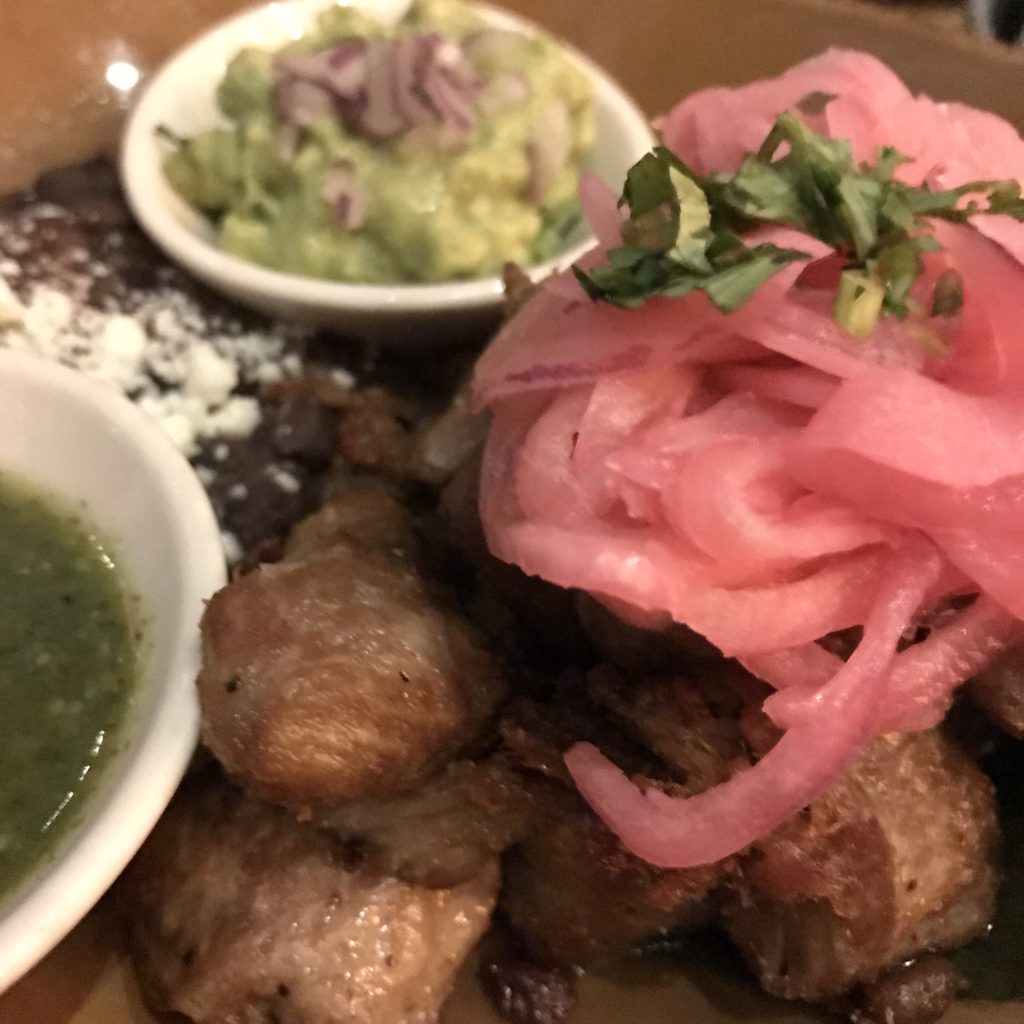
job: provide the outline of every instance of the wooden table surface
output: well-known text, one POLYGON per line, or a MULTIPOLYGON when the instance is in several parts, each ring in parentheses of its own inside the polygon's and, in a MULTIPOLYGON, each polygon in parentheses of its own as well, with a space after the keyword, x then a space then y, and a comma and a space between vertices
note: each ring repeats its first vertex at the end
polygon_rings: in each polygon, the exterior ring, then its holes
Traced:
MULTIPOLYGON (((507 6, 531 17, 579 45, 615 73, 651 114, 661 112, 690 90, 712 82, 736 83, 778 70, 833 43, 869 49, 898 68, 916 88, 993 108, 1018 123, 1024 123, 1024 89, 1019 88, 1024 56, 1010 48, 967 36, 958 5, 945 3, 877 3, 872 0, 706 0, 702 3, 673 0, 504 0, 507 6)), ((132 61, 145 73, 188 36, 251 0, 7 0, 0 2, 0 39, 5 41, 0 80, 0 193, 29 182, 45 167, 79 160, 114 145, 125 99, 105 81, 104 72, 111 61, 132 61)))

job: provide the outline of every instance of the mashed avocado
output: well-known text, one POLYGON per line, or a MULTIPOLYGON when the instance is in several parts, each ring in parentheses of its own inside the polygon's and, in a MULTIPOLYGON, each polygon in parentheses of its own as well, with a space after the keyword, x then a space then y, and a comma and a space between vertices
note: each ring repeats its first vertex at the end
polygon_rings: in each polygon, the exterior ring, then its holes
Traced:
POLYGON ((507 260, 526 265, 551 256, 578 217, 576 194, 581 165, 594 140, 593 106, 589 82, 544 35, 527 37, 489 27, 459 0, 416 0, 398 25, 387 26, 350 7, 331 7, 320 16, 315 32, 275 53, 247 48, 232 59, 217 94, 226 125, 175 143, 165 162, 166 177, 185 200, 213 218, 223 250, 275 269, 311 276, 357 282, 440 281, 496 274, 507 260))

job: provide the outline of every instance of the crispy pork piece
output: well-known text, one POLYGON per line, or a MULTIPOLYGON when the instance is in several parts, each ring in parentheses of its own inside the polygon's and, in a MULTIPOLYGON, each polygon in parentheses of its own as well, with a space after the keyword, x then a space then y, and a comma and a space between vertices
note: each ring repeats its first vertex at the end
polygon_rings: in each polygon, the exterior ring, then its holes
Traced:
POLYGON ((573 793, 577 791, 564 762, 564 752, 577 742, 592 742, 631 775, 672 777, 663 762, 629 735, 620 722, 594 701, 582 674, 570 672, 556 682, 554 690, 546 699, 518 697, 506 708, 498 724, 504 750, 523 770, 573 793))
POLYGON ((576 594, 537 577, 529 577, 517 567, 495 558, 488 549, 479 515, 480 459, 478 454, 462 463, 441 490, 438 521, 444 531, 446 540, 464 556, 474 578, 469 606, 474 620, 509 661, 520 666, 543 662, 546 670, 553 661, 562 665, 591 663, 593 656, 575 612, 576 594))
MULTIPOLYGON (((878 737, 847 776, 822 798, 752 848, 725 904, 725 926, 768 991, 787 998, 824 999, 876 978, 883 969, 923 950, 954 948, 981 932, 992 918, 996 885, 997 822, 991 783, 954 741, 937 731, 878 737)), ((754 747, 763 746, 764 735, 753 738, 754 747)))
POLYGON ((854 1024, 935 1024, 943 1018, 965 983, 949 959, 937 954, 926 954, 889 969, 857 995, 858 1006, 850 1016, 854 1024))
POLYGON ((652 676, 638 680, 630 678, 608 666, 600 666, 588 675, 588 689, 592 699, 614 716, 624 729, 658 757, 671 771, 674 778, 684 784, 689 792, 699 792, 725 781, 736 770, 750 764, 740 725, 741 716, 762 694, 763 686, 734 664, 720 660, 713 673, 699 682, 680 676, 652 676))
POLYGON ((511 319, 530 299, 539 290, 538 285, 533 282, 525 271, 515 263, 506 263, 503 269, 502 276, 505 294, 504 298, 503 313, 505 319, 511 319))
POLYGON ((518 702, 502 720, 503 740, 527 768, 562 786, 560 808, 506 857, 502 908, 530 954, 542 963, 590 964, 626 952, 643 940, 671 930, 697 928, 710 922, 714 909, 714 891, 735 865, 732 860, 688 870, 658 869, 631 855, 575 794, 560 758, 565 749, 579 739, 594 742, 633 776, 675 792, 696 792, 721 780, 744 751, 735 714, 728 722, 707 704, 694 684, 678 678, 628 680, 605 666, 591 673, 584 690, 561 689, 552 708, 525 701, 518 702))
POLYGON ((450 886, 476 876, 482 867, 519 840, 540 820, 548 802, 542 788, 531 784, 503 758, 494 757, 482 762, 453 761, 442 773, 412 790, 377 800, 347 803, 320 815, 319 822, 340 835, 364 844, 374 865, 405 880, 432 886, 450 886))
POLYGON ((1016 647, 1005 652, 968 684, 967 691, 973 700, 985 710, 998 726, 1019 739, 1024 739, 1024 648, 1016 647))
POLYGON ((576 986, 573 972, 562 968, 543 967, 526 961, 504 956, 497 959, 486 959, 481 963, 478 975, 485 993, 491 1001, 502 1020, 515 1024, 561 1024, 570 1019, 576 1003, 576 986))
POLYGON ((543 964, 591 964, 629 951, 642 940, 674 929, 699 927, 710 922, 713 907, 708 897, 723 875, 722 864, 687 870, 661 870, 633 857, 580 800, 566 793, 560 813, 508 854, 505 864, 502 908, 531 956, 543 964))
MULTIPOLYGON (((872 981, 883 968, 928 948, 954 948, 982 930, 989 921, 995 899, 997 828, 991 784, 962 749, 939 732, 876 739, 856 768, 831 793, 761 842, 742 860, 740 876, 726 901, 726 925, 769 990, 783 996, 819 999, 835 995, 862 981, 872 981)), ((697 683, 666 676, 633 681, 603 666, 588 677, 590 695, 695 791, 717 784, 770 747, 778 735, 759 711, 764 688, 736 666, 722 662, 697 683)))
POLYGON ((410 462, 410 473, 423 482, 440 488, 453 478, 462 466, 480 458, 486 437, 489 420, 486 414, 473 411, 468 378, 459 388, 443 412, 424 423, 418 433, 410 462))
POLYGON ((725 663, 716 648, 698 634, 684 626, 673 623, 660 628, 645 628, 627 623, 595 599, 583 592, 576 595, 576 612, 583 630, 603 660, 623 671, 643 675, 662 673, 669 669, 688 672, 696 676, 707 671, 714 671, 725 663))
MULTIPOLYGON (((503 691, 502 672, 474 628, 455 607, 447 592, 424 578, 406 549, 374 546, 349 525, 325 551, 306 541, 320 528, 301 529, 292 553, 309 554, 255 570, 231 583, 212 598, 202 619, 203 665, 198 682, 203 711, 203 739, 232 776, 250 793, 296 809, 376 798, 417 785, 475 742, 490 720, 503 691)), ((334 504, 319 522, 342 515, 334 504)), ((386 534, 392 529, 382 520, 379 524, 386 534)))
POLYGON ((352 392, 346 397, 338 429, 338 452, 350 465, 400 478, 407 477, 415 441, 414 426, 425 414, 418 403, 390 389, 379 386, 367 386, 352 392))
POLYGON ((479 504, 481 460, 479 453, 462 463, 440 491, 438 510, 441 523, 451 544, 464 553, 473 563, 478 564, 490 557, 483 531, 478 508, 479 504))
POLYGON ((331 498, 319 509, 296 525, 289 535, 284 551, 285 561, 300 561, 328 549, 338 542, 350 542, 385 551, 414 552, 416 543, 414 524, 409 512, 382 483, 371 481, 361 485, 352 483, 341 493, 331 498))
POLYGON ((498 885, 497 863, 492 858, 475 877, 452 889, 430 889, 410 885, 353 863, 350 849, 327 832, 297 822, 286 812, 246 798, 213 772, 186 785, 125 875, 119 891, 135 963, 152 1007, 182 1013, 198 1024, 426 1024, 436 1021, 458 968, 487 927, 498 885))

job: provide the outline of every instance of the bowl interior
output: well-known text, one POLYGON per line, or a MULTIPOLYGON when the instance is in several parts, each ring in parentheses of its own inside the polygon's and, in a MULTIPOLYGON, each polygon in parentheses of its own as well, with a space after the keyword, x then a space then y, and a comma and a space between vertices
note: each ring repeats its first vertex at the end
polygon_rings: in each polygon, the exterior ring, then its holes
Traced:
POLYGON ((186 461, 146 416, 109 387, 37 357, 0 350, 0 467, 78 508, 110 547, 128 589, 138 597, 145 631, 137 685, 111 759, 67 831, 51 851, 0 904, 0 992, 52 946, 81 918, 127 863, 167 803, 191 755, 196 740, 198 713, 193 683, 198 661, 198 623, 203 600, 224 582, 224 565, 216 523, 206 498, 186 461))
MULTIPOLYGON (((210 222, 186 204, 169 185, 161 170, 164 149, 156 133, 160 125, 186 137, 224 122, 215 104, 215 91, 231 58, 244 46, 274 48, 307 33, 326 0, 291 0, 258 8, 224 22, 180 52, 155 76, 131 116, 122 147, 122 171, 129 200, 144 229, 172 256, 203 279, 236 298, 269 312, 310 320, 310 310, 343 310, 380 315, 384 319, 412 311, 433 312, 496 308, 504 292, 498 278, 427 285, 364 285, 332 282, 268 270, 217 250, 210 222)), ((581 53, 567 46, 567 53, 594 82, 597 140, 587 168, 618 190, 629 166, 654 143, 647 118, 613 80, 581 53)), ((570 264, 594 243, 588 230, 582 224, 553 259, 529 269, 537 279, 570 264)), ((479 10, 491 25, 526 32, 537 30, 529 21, 480 3, 479 10)), ((395 21, 408 6, 408 0, 354 0, 353 4, 395 21)))

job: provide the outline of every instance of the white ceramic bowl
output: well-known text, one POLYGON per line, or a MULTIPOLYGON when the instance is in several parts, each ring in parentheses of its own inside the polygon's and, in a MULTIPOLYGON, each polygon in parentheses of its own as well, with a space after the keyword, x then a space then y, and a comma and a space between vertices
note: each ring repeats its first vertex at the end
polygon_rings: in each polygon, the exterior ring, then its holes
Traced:
MULTIPOLYGON (((502 297, 502 281, 494 277, 474 281, 423 285, 363 285, 338 283, 269 270, 223 252, 214 245, 211 223, 190 207, 171 189, 161 170, 163 152, 155 131, 161 124, 186 137, 223 122, 215 103, 215 91, 231 58, 244 46, 276 48, 307 33, 330 0, 285 0, 246 12, 217 26, 180 51, 151 80, 130 117, 123 140, 121 170, 129 203, 144 229, 174 259, 211 286, 241 302, 273 315, 395 344, 430 345, 480 331, 497 319, 502 297)), ((618 192, 628 169, 655 141, 647 119, 615 81, 593 62, 564 43, 565 54, 590 77, 595 91, 596 144, 588 166, 618 192)), ((556 258, 529 269, 536 280, 570 264, 594 243, 583 228, 556 258)), ((483 4, 475 5, 483 17, 495 26, 525 33, 537 32, 533 23, 483 4)), ((408 5, 408 0, 350 0, 384 19, 398 19, 408 5)))
POLYGON ((117 749, 55 848, 0 903, 0 993, 45 955, 87 912, 119 874, 163 812, 192 755, 197 738, 199 715, 194 683, 199 661, 198 623, 205 599, 224 583, 225 571, 218 527, 205 494, 187 461, 147 416, 111 387, 37 356, 0 350, 0 467, 78 507, 108 541, 127 587, 138 596, 146 626, 134 699, 117 739, 117 749))

